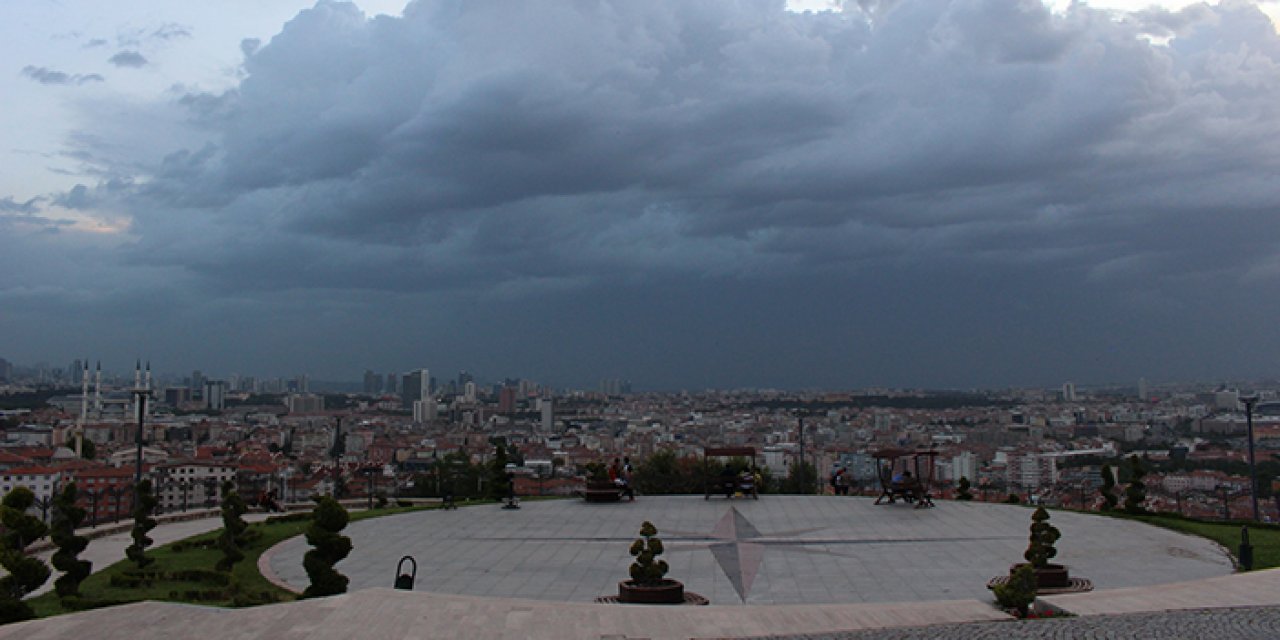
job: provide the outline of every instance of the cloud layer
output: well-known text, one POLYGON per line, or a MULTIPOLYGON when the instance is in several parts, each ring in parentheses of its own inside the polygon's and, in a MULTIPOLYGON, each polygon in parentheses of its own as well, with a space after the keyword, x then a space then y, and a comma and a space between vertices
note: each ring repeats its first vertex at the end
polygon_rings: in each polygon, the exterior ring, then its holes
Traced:
MULTIPOLYGON (((124 297, 168 290, 175 320, 158 320, 153 333, 176 360, 223 357, 179 347, 187 320, 222 336, 231 317, 258 329, 243 351, 270 354, 228 368, 329 367, 328 374, 420 363, 586 384, 598 377, 629 377, 650 386, 921 384, 946 386, 1272 374, 1280 345, 1267 320, 1280 312, 1280 180, 1280 42, 1266 17, 1245 1, 1115 16, 1081 7, 1053 15, 1035 0, 905 1, 852 3, 843 13, 795 14, 778 2, 413 3, 400 18, 367 19, 354 5, 324 2, 292 19, 269 43, 245 43, 244 80, 224 94, 179 90, 156 103, 95 111, 69 149, 99 181, 51 197, 49 204, 92 215, 108 227, 127 220, 131 242, 95 248, 104 262, 142 278, 124 297), (292 322, 307 323, 296 349, 262 346, 292 322)), ((69 296, 57 269, 33 277, 69 296)), ((42 83, 47 69, 23 72, 42 83)))

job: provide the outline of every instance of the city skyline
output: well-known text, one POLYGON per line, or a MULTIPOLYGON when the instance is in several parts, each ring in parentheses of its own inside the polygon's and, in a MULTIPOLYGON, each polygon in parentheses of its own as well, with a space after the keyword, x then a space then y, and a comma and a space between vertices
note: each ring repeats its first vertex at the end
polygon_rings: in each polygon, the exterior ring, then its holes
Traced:
POLYGON ((0 151, 0 355, 18 363, 150 359, 167 367, 358 382, 361 371, 479 371, 525 376, 556 387, 592 388, 602 378, 631 380, 640 389, 995 388, 1149 380, 1274 379, 1280 356, 1280 215, 1280 155, 1280 42, 1276 2, 939 2, 932 0, 847 2, 842 11, 800 12, 836 3, 763 1, 716 7, 684 2, 552 4, 362 1, 208 4, 133 0, 6 6, 0 48, 10 62, 0 120, 12 135, 0 151))
MULTIPOLYGON (((465 370, 428 373, 434 395, 444 398, 450 393, 462 396, 466 383, 475 383, 478 391, 485 392, 529 384, 541 392, 601 391, 613 395, 632 393, 734 392, 787 392, 798 393, 851 392, 996 393, 1021 390, 1058 391, 1066 401, 1076 401, 1078 392, 1101 391, 1108 394, 1132 387, 1140 399, 1157 389, 1196 387, 1247 391, 1276 385, 1280 378, 1273 377, 1202 380, 1152 379, 1141 377, 1136 380, 1066 380, 1044 384, 1016 384, 997 387, 933 387, 917 385, 891 385, 871 384, 858 387, 718 387, 713 385, 685 388, 666 388, 649 385, 645 382, 606 376, 577 386, 550 383, 536 374, 514 376, 500 373, 480 373, 465 370)), ((229 384, 229 391, 273 393, 369 393, 372 385, 375 393, 402 395, 404 379, 429 369, 414 366, 407 370, 366 368, 357 376, 318 379, 304 371, 285 374, 261 374, 250 370, 216 371, 202 369, 176 370, 152 369, 150 360, 134 360, 137 369, 116 368, 91 359, 75 359, 70 366, 60 367, 43 360, 35 363, 12 362, 0 355, 0 381, 9 371, 11 382, 33 383, 42 378, 45 384, 80 385, 80 379, 72 371, 87 371, 92 385, 101 366, 102 381, 113 387, 126 386, 138 372, 146 372, 156 389, 179 387, 199 389, 207 382, 229 384)))

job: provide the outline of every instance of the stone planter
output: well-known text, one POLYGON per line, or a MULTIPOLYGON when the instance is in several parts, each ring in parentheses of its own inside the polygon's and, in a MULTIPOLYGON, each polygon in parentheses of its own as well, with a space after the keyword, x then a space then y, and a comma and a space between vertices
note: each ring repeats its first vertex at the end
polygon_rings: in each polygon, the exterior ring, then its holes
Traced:
MULTIPOLYGON (((1059 589, 1071 586, 1071 582, 1068 570, 1065 566, 1056 564, 1047 564, 1043 567, 1035 570, 1037 583, 1037 589, 1059 589)), ((1010 576, 1020 567, 1026 563, 1019 563, 1011 566, 1010 571, 1010 576)))
POLYGON ((678 581, 664 578, 658 585, 639 585, 631 581, 623 581, 619 583, 619 602, 634 604, 683 604, 685 600, 684 585, 678 581))

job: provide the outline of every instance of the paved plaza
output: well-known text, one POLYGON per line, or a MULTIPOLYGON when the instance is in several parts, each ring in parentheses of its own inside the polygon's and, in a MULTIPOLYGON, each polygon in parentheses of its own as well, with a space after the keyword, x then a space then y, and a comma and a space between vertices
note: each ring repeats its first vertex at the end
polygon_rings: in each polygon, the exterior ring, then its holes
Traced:
MULTIPOLYGON (((591 504, 578 500, 532 501, 513 511, 490 504, 451 511, 427 511, 355 522, 346 529, 355 549, 337 568, 351 578, 351 590, 391 586, 399 558, 412 554, 419 563, 416 590, 435 593, 584 603, 616 592, 616 583, 627 576, 628 548, 644 520, 655 523, 665 544, 671 576, 717 605, 774 605, 993 600, 984 583, 1019 559, 1026 546, 1031 509, 1017 506, 941 501, 932 509, 915 509, 902 504, 876 506, 870 498, 763 496, 758 500, 682 496, 641 498, 635 502, 591 504)), ((1098 589, 1138 587, 1230 575, 1232 560, 1211 541, 1129 521, 1054 511, 1052 523, 1062 531, 1057 561, 1069 566, 1073 576, 1090 578, 1098 589)), ((266 562, 279 579, 299 589, 308 583, 301 561, 307 546, 300 536, 277 547, 266 562)))

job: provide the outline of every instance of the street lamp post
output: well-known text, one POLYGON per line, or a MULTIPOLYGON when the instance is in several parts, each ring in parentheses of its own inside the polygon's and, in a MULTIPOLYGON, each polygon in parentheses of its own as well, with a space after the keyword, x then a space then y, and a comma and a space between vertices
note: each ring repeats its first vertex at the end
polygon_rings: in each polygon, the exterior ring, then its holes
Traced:
POLYGON ((805 466, 804 445, 804 414, 799 416, 798 426, 799 454, 799 464, 798 471, 799 480, 798 485, 802 494, 808 493, 808 487, 807 470, 805 466))
POLYGON ((138 423, 135 441, 136 445, 135 472, 135 493, 142 478, 142 467, 144 438, 143 433, 147 399, 150 395, 150 390, 145 388, 136 388, 131 391, 137 402, 137 407, 138 423))
POLYGON ((1246 412, 1248 447, 1248 459, 1250 474, 1250 489, 1252 509, 1252 517, 1255 522, 1260 521, 1258 501, 1258 485, 1255 462, 1255 451, 1253 421, 1253 409, 1259 398, 1255 395, 1241 397, 1240 401, 1245 404, 1246 412))

